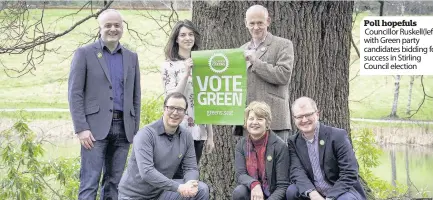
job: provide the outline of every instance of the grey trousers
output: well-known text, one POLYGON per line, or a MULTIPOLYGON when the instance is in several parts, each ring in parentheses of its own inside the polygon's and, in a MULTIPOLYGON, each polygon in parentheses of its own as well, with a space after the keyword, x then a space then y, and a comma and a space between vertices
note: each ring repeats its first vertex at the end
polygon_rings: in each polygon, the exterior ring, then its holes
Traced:
MULTIPOLYGON (((171 191, 166 191, 162 192, 158 199, 159 200, 207 200, 210 198, 209 195, 209 190, 208 185, 201 181, 199 181, 198 187, 198 191, 195 197, 189 198, 182 197, 180 193, 171 191)), ((118 200, 146 200, 142 198, 133 198, 126 196, 122 194, 119 194, 118 200)), ((173 180, 182 184, 184 183, 184 179, 173 179, 173 180)))
MULTIPOLYGON (((188 199, 189 200, 208 200, 209 198, 209 189, 207 185, 203 182, 199 181, 198 187, 198 191, 195 197, 190 198, 186 198, 182 197, 180 193, 171 191, 164 191, 160 196, 158 199, 159 200, 180 200, 180 199, 184 200, 188 199)), ((176 179, 174 180, 180 183, 184 183, 184 180, 180 179, 176 179)))

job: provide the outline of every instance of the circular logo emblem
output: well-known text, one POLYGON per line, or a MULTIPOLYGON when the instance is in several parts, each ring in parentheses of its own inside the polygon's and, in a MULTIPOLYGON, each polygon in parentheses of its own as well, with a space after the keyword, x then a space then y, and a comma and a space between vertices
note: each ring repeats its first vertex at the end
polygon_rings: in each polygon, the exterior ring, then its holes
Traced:
POLYGON ((215 54, 211 56, 208 62, 209 62, 209 66, 212 71, 216 73, 221 73, 227 70, 229 63, 228 59, 224 54, 220 53, 215 53, 215 54))
POLYGON ((272 156, 269 155, 268 157, 267 155, 267 159, 268 161, 272 161, 272 156))

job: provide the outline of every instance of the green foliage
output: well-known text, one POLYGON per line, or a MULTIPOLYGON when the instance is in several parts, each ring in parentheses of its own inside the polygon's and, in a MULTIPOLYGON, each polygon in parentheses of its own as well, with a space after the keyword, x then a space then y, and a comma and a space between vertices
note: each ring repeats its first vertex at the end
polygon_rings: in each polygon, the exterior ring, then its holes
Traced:
POLYGON ((152 96, 154 97, 149 97, 146 99, 142 99, 141 109, 140 120, 140 128, 160 118, 161 118, 163 111, 163 102, 164 100, 162 96, 152 96))
MULTIPOLYGON (((140 120, 140 124, 139 128, 143 128, 146 125, 161 118, 163 110, 163 103, 164 99, 160 96, 156 97, 154 96, 146 99, 142 99, 141 103, 140 120)), ((128 159, 130 157, 132 150, 132 144, 129 149, 128 155, 128 159)), ((126 164, 125 163, 125 168, 127 168, 128 164, 128 160, 126 164)))
POLYGON ((375 167, 379 165, 379 157, 382 153, 383 152, 379 148, 375 146, 375 141, 373 132, 369 129, 362 129, 358 132, 356 132, 352 133, 352 139, 353 145, 355 149, 356 155, 358 160, 361 164, 360 170, 364 170, 364 173, 371 174, 371 172, 370 168, 375 167))
POLYGON ((423 188, 422 187, 419 191, 420 196, 423 198, 431 197, 432 195, 431 191, 429 191, 423 188))
MULTIPOLYGON (((79 181, 80 161, 79 157, 73 158, 66 158, 62 157, 52 160, 47 160, 43 157, 45 152, 43 145, 45 141, 37 137, 35 133, 30 129, 21 116, 21 119, 17 122, 9 129, 1 132, 0 159, 0 185, 2 189, 0 192, 0 199, 15 199, 22 200, 33 199, 37 200, 68 199, 77 199, 77 194, 79 186, 79 181)), ((158 119, 162 116, 163 101, 163 97, 151 97, 142 101, 140 128, 158 119)))
POLYGON ((380 165, 379 157, 383 153, 380 148, 376 146, 375 136, 371 129, 364 128, 358 131, 352 132, 352 140, 356 155, 358 161, 360 165, 359 172, 361 177, 366 181, 373 192, 375 197, 381 199, 397 198, 398 199, 404 197, 408 190, 408 187, 405 185, 397 182, 395 187, 388 182, 379 178, 373 174, 371 169, 372 169, 380 165))
POLYGON ((79 162, 79 158, 68 159, 62 158, 51 161, 44 161, 43 158, 45 152, 42 146, 43 140, 36 138, 36 134, 32 132, 26 123, 20 120, 14 124, 12 128, 6 130, 1 133, 1 145, 0 154, 1 158, 0 169, 0 184, 2 189, 0 192, 0 199, 16 199, 20 200, 29 199, 45 200, 58 199, 76 199, 77 195, 78 182, 79 162))

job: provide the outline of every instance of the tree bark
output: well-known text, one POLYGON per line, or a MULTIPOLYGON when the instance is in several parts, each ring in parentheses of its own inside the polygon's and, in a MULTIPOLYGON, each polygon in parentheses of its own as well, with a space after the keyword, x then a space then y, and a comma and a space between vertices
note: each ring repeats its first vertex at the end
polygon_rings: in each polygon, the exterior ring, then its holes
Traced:
POLYGON ((411 76, 410 77, 410 83, 409 88, 408 101, 407 105, 406 114, 409 115, 411 114, 411 104, 412 90, 415 78, 415 76, 413 75, 411 76))
MULTIPOLYGON (((400 75, 396 75, 395 77, 394 75, 395 81, 394 98, 391 112, 389 116, 391 118, 399 118, 397 114, 398 103, 399 93, 400 83, 401 77, 400 75)), ((404 2, 401 2, 400 9, 402 17, 404 14, 405 9, 404 2)))
MULTIPOLYGON (((321 121, 326 124, 345 129, 350 133, 350 117, 348 105, 349 84, 350 39, 352 27, 352 16, 353 2, 296 2, 274 1, 255 2, 245 1, 193 1, 192 19, 201 34, 202 49, 218 49, 237 48, 251 39, 244 23, 245 11, 254 4, 259 4, 267 7, 272 21, 268 30, 274 35, 289 39, 293 42, 295 58, 290 90, 291 102, 302 96, 308 96, 316 100, 320 113, 321 121)), ((212 154, 203 156, 200 166, 201 178, 210 185, 212 199, 230 199, 232 191, 236 185, 233 166, 235 142, 240 139, 231 135, 231 127, 225 126, 214 126, 215 150, 212 154)))
POLYGON ((382 0, 380 1, 379 2, 380 6, 379 11, 379 16, 383 16, 384 8, 384 1, 382 0))
POLYGON ((394 98, 392 106, 392 108, 391 112, 389 116, 391 118, 398 118, 397 112, 398 102, 399 95, 400 83, 401 77, 400 75, 396 75, 395 78, 395 83, 394 94, 394 98))

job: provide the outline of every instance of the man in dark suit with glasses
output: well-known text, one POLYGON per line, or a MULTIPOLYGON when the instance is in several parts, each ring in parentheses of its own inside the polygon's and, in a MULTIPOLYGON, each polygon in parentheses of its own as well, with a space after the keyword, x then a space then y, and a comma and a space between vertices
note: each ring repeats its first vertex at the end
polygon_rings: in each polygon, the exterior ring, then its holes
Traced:
POLYGON ((358 166, 354 151, 348 137, 346 130, 324 125, 319 122, 319 113, 315 101, 308 97, 300 97, 292 104, 292 114, 299 132, 290 138, 288 142, 289 152, 291 161, 290 170, 290 179, 295 183, 289 186, 286 193, 287 200, 301 199, 322 200, 365 200, 366 196, 358 178, 358 166))

